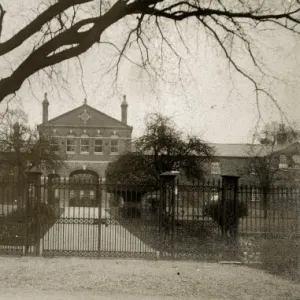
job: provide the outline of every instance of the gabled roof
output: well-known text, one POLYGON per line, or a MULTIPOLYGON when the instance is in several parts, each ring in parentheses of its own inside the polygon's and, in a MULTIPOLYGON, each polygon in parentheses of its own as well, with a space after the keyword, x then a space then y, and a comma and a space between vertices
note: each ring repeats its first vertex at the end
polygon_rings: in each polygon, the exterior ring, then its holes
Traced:
MULTIPOLYGON (((271 148, 261 144, 238 144, 216 143, 207 143, 214 149, 215 153, 214 152, 215 157, 221 157, 244 158, 256 156, 265 156, 275 153, 297 152, 297 150, 300 154, 300 140, 289 145, 276 145, 271 148)), ((134 143, 132 145, 131 151, 136 151, 134 143)))
POLYGON ((128 129, 132 129, 132 127, 94 108, 84 103, 84 104, 74 109, 56 117, 47 121, 47 122, 41 124, 38 126, 53 126, 57 125, 62 126, 86 126, 109 127, 115 127, 119 128, 122 127, 128 129), (86 123, 80 116, 84 113, 86 113, 87 118, 86 119, 86 123))
MULTIPOLYGON (((254 152, 256 155, 266 155, 267 152, 264 145, 258 144, 238 144, 208 143, 209 146, 212 147, 215 152, 214 155, 217 157, 238 157, 242 158, 254 156, 253 155, 254 152)), ((134 143, 133 143, 131 148, 133 152, 136 151, 134 143)))
POLYGON ((229 144, 213 143, 209 143, 210 146, 214 147, 215 151, 215 156, 226 157, 250 157, 254 155, 261 156, 269 155, 273 153, 278 153, 278 154, 282 153, 295 152, 300 152, 300 141, 297 141, 288 145, 276 145, 269 147, 265 145, 259 144, 229 144))

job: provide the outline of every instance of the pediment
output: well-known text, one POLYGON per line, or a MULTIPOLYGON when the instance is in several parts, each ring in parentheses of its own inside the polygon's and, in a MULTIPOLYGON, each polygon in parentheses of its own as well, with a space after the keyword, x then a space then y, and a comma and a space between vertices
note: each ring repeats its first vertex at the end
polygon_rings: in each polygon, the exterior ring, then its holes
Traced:
POLYGON ((65 113, 42 124, 44 126, 80 126, 84 127, 88 126, 99 127, 115 127, 131 128, 131 127, 118 120, 103 113, 86 104, 85 104, 75 109, 65 113))

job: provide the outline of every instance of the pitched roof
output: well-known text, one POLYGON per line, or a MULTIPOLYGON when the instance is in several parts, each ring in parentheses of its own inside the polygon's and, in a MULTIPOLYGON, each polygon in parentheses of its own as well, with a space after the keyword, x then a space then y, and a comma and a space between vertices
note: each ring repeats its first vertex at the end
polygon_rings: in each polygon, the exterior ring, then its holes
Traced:
MULTIPOLYGON (((235 144, 215 143, 208 143, 208 145, 214 149, 215 153, 214 153, 216 157, 249 157, 253 156, 253 153, 256 153, 256 155, 265 155, 267 152, 264 146, 260 144, 235 144)), ((135 145, 136 144, 132 143, 131 151, 136 151, 135 145)))
POLYGON ((209 143, 209 146, 213 147, 215 150, 215 156, 226 157, 249 157, 253 156, 253 152, 263 155, 265 152, 264 146, 260 144, 237 144, 209 143))
MULTIPOLYGON (((289 145, 276 145, 271 149, 261 144, 238 144, 216 143, 206 143, 210 146, 214 148, 215 153, 214 153, 216 157, 236 157, 245 158, 254 156, 262 156, 269 155, 272 153, 279 153, 291 150, 300 147, 300 140, 289 145)), ((135 152, 136 150, 134 142, 132 144, 131 151, 135 152)))
POLYGON ((95 125, 103 127, 121 127, 125 128, 132 129, 132 127, 94 108, 85 103, 84 104, 74 109, 62 114, 39 125, 39 126, 60 125, 71 125, 82 124, 82 119, 81 121, 78 114, 86 111, 89 115, 87 120, 88 124, 95 125))

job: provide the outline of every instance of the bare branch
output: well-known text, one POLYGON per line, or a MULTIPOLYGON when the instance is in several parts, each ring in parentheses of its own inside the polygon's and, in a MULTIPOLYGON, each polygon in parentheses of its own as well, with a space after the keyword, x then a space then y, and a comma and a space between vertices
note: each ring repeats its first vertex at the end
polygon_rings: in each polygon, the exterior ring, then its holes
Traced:
POLYGON ((6 11, 5 12, 1 4, 0 5, 0 39, 2 35, 3 24, 4 18, 6 11))
POLYGON ((6 41, 0 44, 0 56, 1 56, 15 49, 19 46, 26 40, 39 31, 45 24, 51 20, 57 15, 61 13, 71 7, 77 4, 81 4, 86 3, 93 1, 94 0, 61 0, 56 3, 39 15, 38 15, 36 19, 22 29, 16 34, 12 37, 6 41))
MULTIPOLYGON (((96 9, 96 15, 88 13, 85 9, 88 3, 92 3, 96 0, 57 0, 40 12, 42 8, 38 8, 38 15, 18 32, 7 40, 0 43, 0 56, 11 53, 26 41, 34 37, 34 45, 29 55, 23 55, 21 63, 11 70, 10 76, 0 79, 0 102, 8 95, 16 92, 27 78, 42 70, 50 71, 49 75, 52 76, 52 67, 65 61, 77 57, 86 52, 94 45, 100 43, 104 32, 119 21, 124 19, 128 16, 133 16, 137 21, 134 28, 130 27, 125 34, 123 44, 117 46, 118 56, 112 69, 116 71, 116 78, 118 77, 120 63, 123 58, 130 60, 125 53, 131 46, 135 46, 139 52, 141 63, 135 62, 142 69, 148 69, 159 77, 158 70, 152 64, 157 57, 153 57, 150 40, 147 35, 147 29, 152 26, 161 40, 160 47, 160 69, 164 61, 165 47, 171 50, 181 65, 182 59, 164 26, 166 20, 173 20, 180 40, 188 53, 189 49, 183 35, 177 26, 179 21, 192 19, 199 28, 202 26, 211 35, 225 55, 230 67, 252 83, 254 87, 257 106, 259 110, 258 98, 262 94, 268 97, 277 105, 276 99, 266 90, 262 87, 259 81, 267 77, 275 78, 266 68, 263 62, 258 59, 258 55, 249 30, 257 30, 266 25, 272 24, 277 28, 283 28, 289 32, 299 35, 300 15, 300 1, 272 6, 264 0, 258 3, 239 0, 229 2, 223 0, 197 1, 137 0, 118 0, 113 3, 100 1, 100 7, 96 9), (239 46, 236 45, 242 45, 243 50, 251 60, 255 72, 259 74, 254 76, 249 69, 244 69, 235 57, 235 52, 239 46)), ((3 25, 4 10, 0 4, 0 38, 3 25)), ((115 44, 109 41, 105 43, 115 44)))

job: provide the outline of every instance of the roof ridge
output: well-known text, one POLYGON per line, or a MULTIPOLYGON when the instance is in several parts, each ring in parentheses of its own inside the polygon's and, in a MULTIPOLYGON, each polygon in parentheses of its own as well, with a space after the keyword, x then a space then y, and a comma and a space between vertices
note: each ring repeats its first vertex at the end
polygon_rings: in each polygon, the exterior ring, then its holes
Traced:
POLYGON ((207 142, 210 144, 226 145, 260 145, 262 144, 256 143, 221 143, 207 142))

